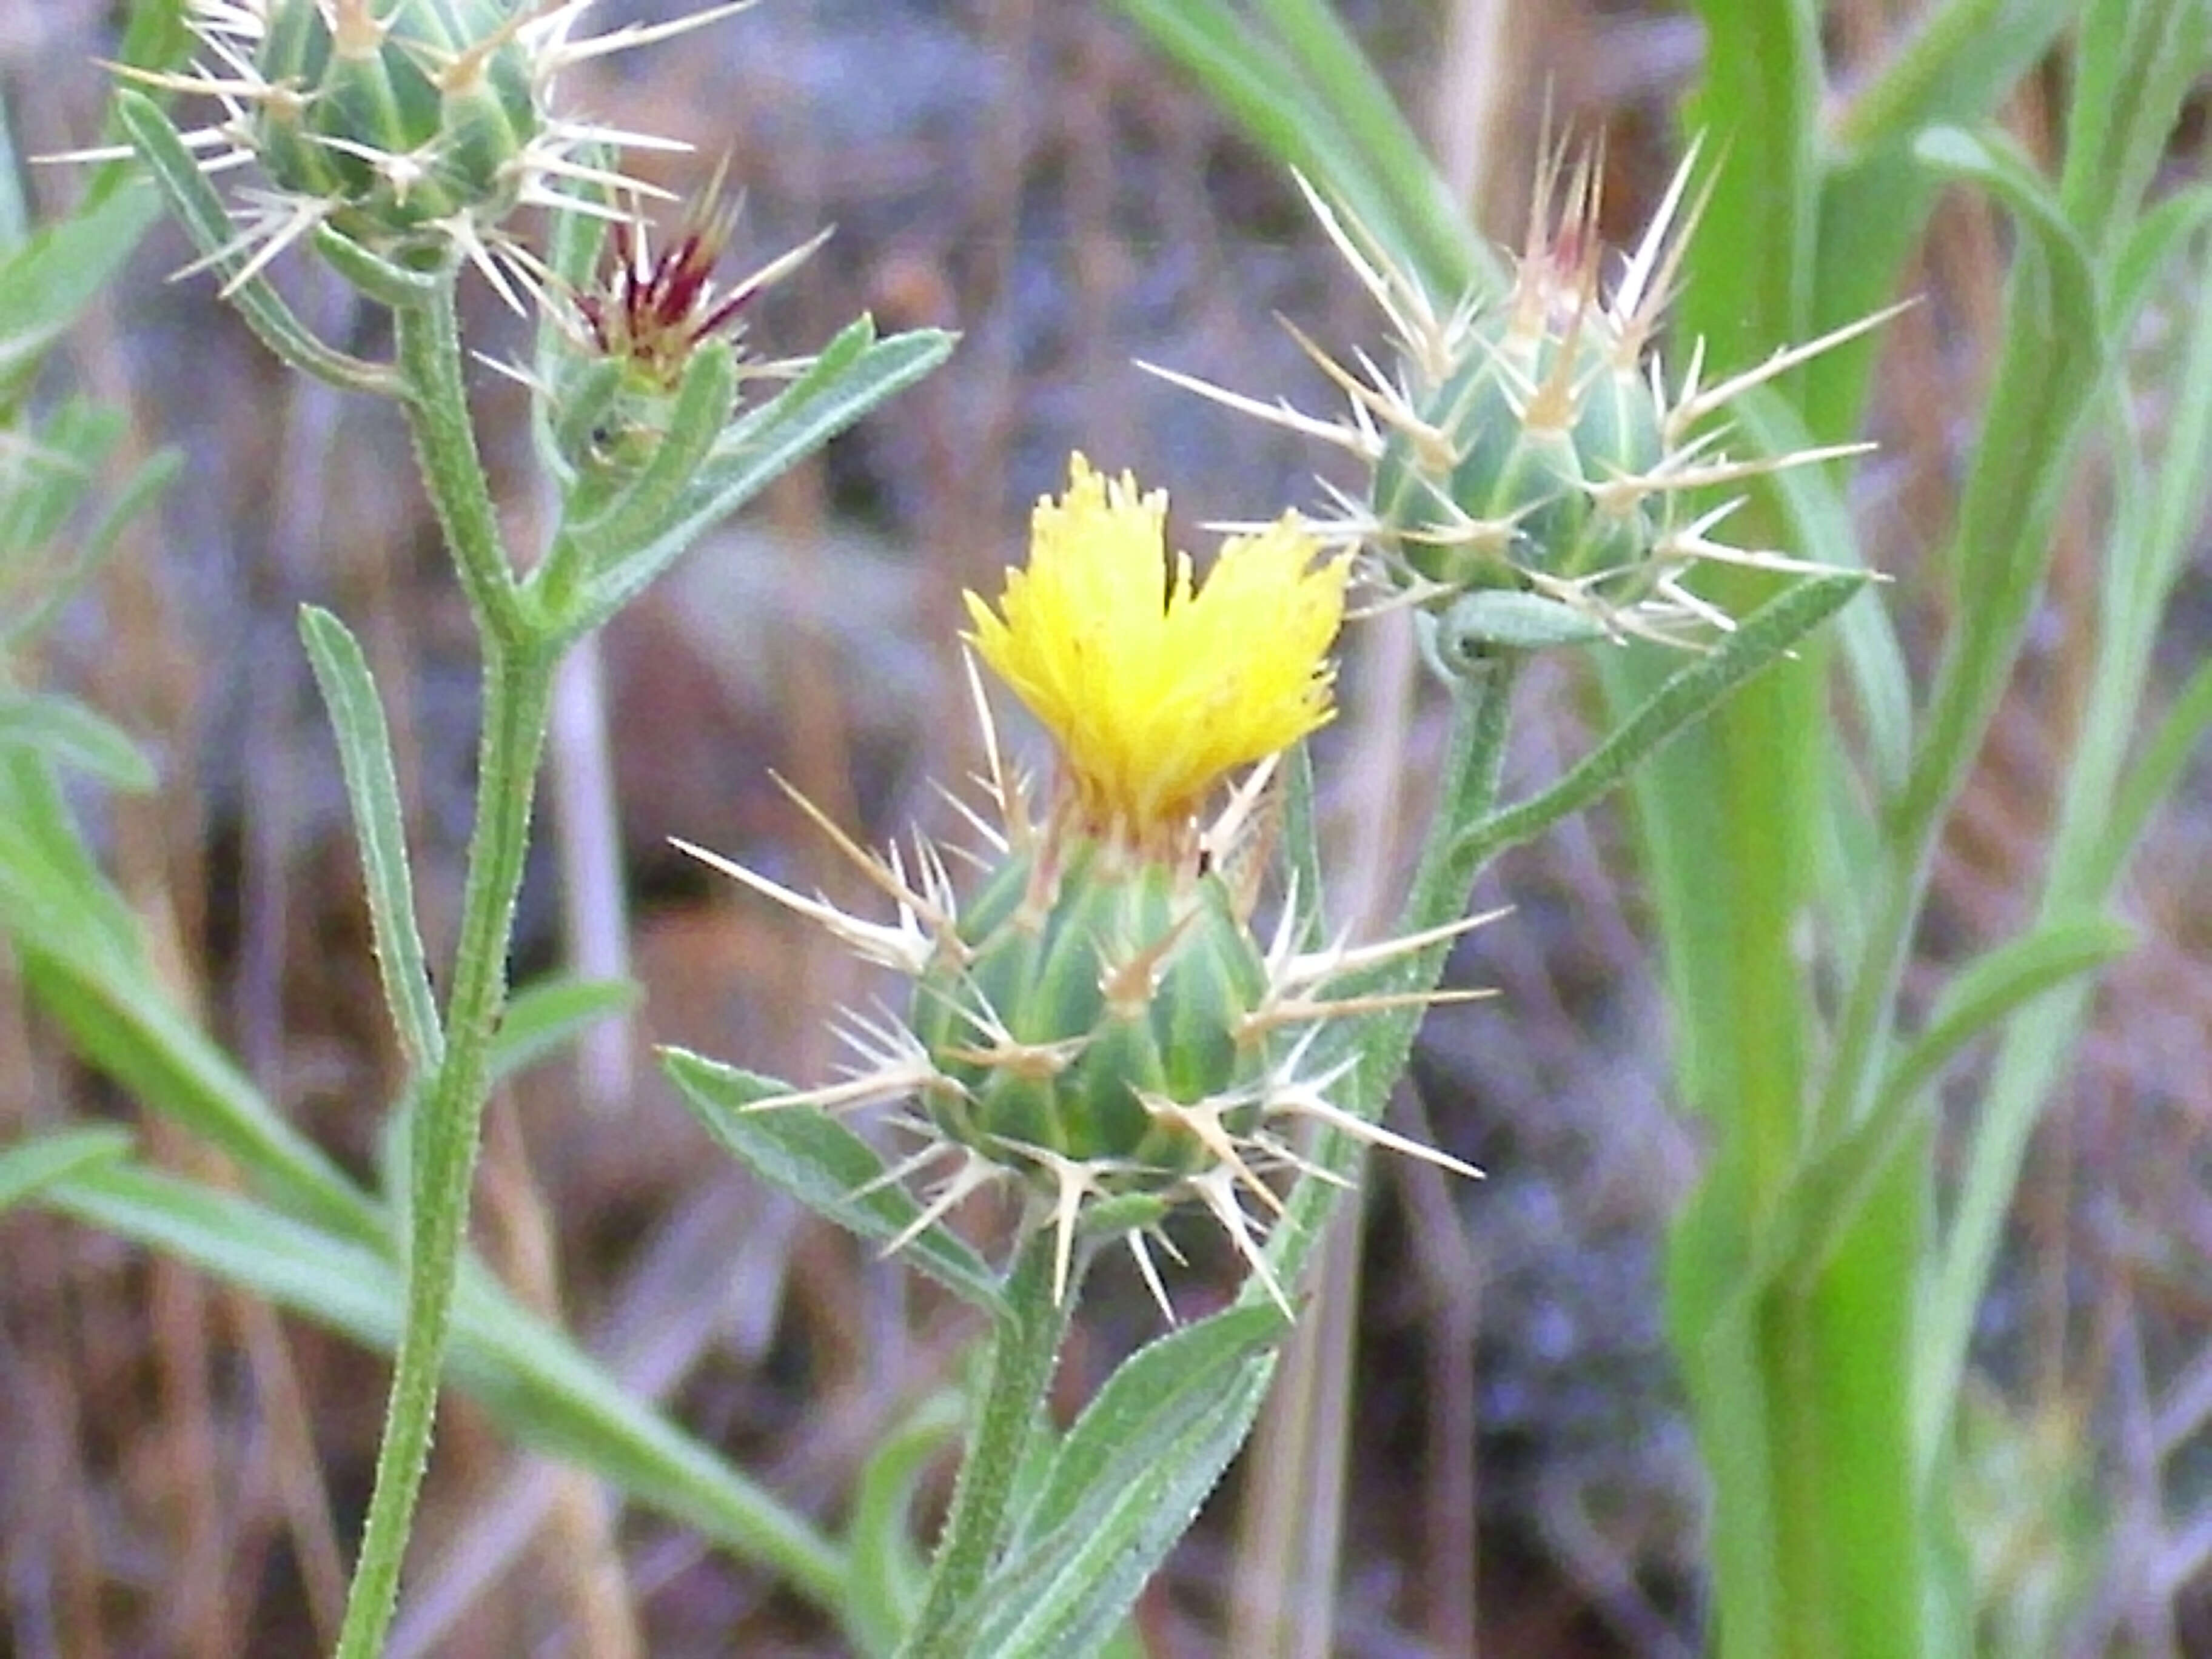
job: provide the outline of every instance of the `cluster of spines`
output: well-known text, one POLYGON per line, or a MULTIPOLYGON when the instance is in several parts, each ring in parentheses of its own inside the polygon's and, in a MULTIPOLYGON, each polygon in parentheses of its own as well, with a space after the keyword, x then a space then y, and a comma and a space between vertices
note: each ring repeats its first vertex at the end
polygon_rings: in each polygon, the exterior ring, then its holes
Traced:
MULTIPOLYGON (((1026 1200, 1025 1225, 1049 1228, 1055 1241, 1055 1294, 1064 1294, 1088 1218, 1126 1198, 1151 1198, 1117 1228, 1164 1314, 1173 1316, 1150 1246, 1175 1249, 1157 1222, 1186 1200, 1206 1210, 1286 1313, 1289 1301, 1262 1253, 1266 1230, 1285 1205, 1275 1179, 1285 1173, 1332 1178, 1293 1147, 1280 1127, 1299 1118, 1472 1176, 1474 1167, 1358 1117, 1328 1098, 1349 1064, 1312 1069, 1321 1032, 1330 1020, 1399 1007, 1467 1000, 1478 994, 1451 991, 1331 996, 1328 988, 1444 942, 1491 918, 1482 915, 1373 946, 1301 949, 1308 922, 1292 892, 1264 949, 1255 947, 1257 990, 1228 1035, 1238 1047, 1266 1057, 1228 1087, 1192 1101, 1138 1087, 1133 1098, 1154 1124, 1188 1145, 1190 1155, 1165 1168, 1115 1155, 1076 1157, 1058 1147, 994 1133, 963 1138, 949 1129, 957 1115, 928 1109, 932 1097, 967 1097, 976 1066, 1048 1079, 1076 1062, 1091 1036, 1025 1043, 964 976, 975 957, 945 851, 923 837, 878 856, 863 849, 795 793, 793 799, 895 908, 895 921, 870 921, 686 843, 683 850, 819 925, 856 955, 912 981, 918 997, 945 998, 954 983, 966 993, 947 1018, 903 1018, 888 1010, 846 1011, 836 1028, 851 1058, 837 1081, 761 1100, 751 1109, 811 1107, 836 1112, 909 1103, 893 1121, 925 1144, 880 1178, 886 1184, 936 1172, 920 1213, 889 1249, 899 1249, 980 1188, 1013 1185, 1026 1200), (963 1026, 971 1040, 931 1047, 916 1026, 963 1026)), ((996 817, 962 809, 988 841, 988 866, 1036 855, 1049 832, 1030 816, 1025 787, 1006 771, 971 663, 970 673, 989 759, 985 782, 996 817)), ((1131 941, 1125 958, 1106 953, 1101 994, 1139 998, 1158 990, 1156 941, 1131 941)), ((1215 829, 1249 822, 1268 782, 1263 768, 1235 792, 1215 829)))
POLYGON ((1715 534, 1743 502, 1740 495, 1692 514, 1689 496, 1781 470, 1863 453, 1870 444, 1840 444, 1739 459, 1723 453, 1729 407, 1751 390, 1882 324, 1901 307, 1880 311, 1708 386, 1702 340, 1691 344, 1680 378, 1671 380, 1654 344, 1711 185, 1692 193, 1698 155, 1693 145, 1613 280, 1606 282, 1598 220, 1601 159, 1591 151, 1569 168, 1561 150, 1550 149, 1533 192, 1528 234, 1509 293, 1492 301, 1469 296, 1444 307, 1352 216, 1331 205, 1302 177, 1297 182, 1323 230, 1386 319, 1396 364, 1388 370, 1364 350, 1343 365, 1286 319, 1292 337, 1346 398, 1346 411, 1332 418, 1243 394, 1154 364, 1148 370, 1214 401, 1350 452, 1377 480, 1364 501, 1325 483, 1336 514, 1315 525, 1320 534, 1374 552, 1370 571, 1399 603, 1441 607, 1472 588, 1518 589, 1587 622, 1591 637, 1641 635, 1678 644, 1698 629, 1731 629, 1734 620, 1683 582, 1701 562, 1807 574, 1825 569, 1774 550, 1733 546, 1715 534), (1468 481, 1491 448, 1516 446, 1537 453, 1577 450, 1562 465, 1522 468, 1537 479, 1489 477, 1488 499, 1469 503, 1468 481), (1582 532, 1572 546, 1549 545, 1538 532, 1564 507, 1582 532), (1464 389, 1479 380, 1487 398, 1473 422, 1464 389))
MULTIPOLYGON (((471 38, 444 39, 435 23, 453 8, 417 0, 186 0, 186 21, 203 53, 186 72, 163 73, 112 64, 118 74, 162 89, 216 100, 222 117, 182 136, 210 176, 258 164, 268 181, 234 192, 236 236, 186 269, 224 268, 227 294, 252 279, 282 252, 326 226, 349 233, 382 218, 395 237, 441 240, 472 263, 509 304, 521 308, 516 288, 541 288, 543 264, 501 227, 507 214, 536 203, 623 221, 637 197, 668 194, 602 163, 601 153, 632 148, 684 150, 679 142, 559 115, 552 105, 556 78, 577 63, 666 39, 747 9, 757 0, 732 0, 659 25, 626 25, 590 38, 571 38, 593 0, 521 0, 471 38), (527 107, 472 108, 410 142, 389 143, 372 120, 314 123, 308 118, 331 87, 308 83, 297 42, 303 30, 318 31, 315 57, 356 66, 393 47, 439 99, 470 101, 510 88, 527 107), (447 200, 442 191, 456 175, 469 187, 447 200), (375 196, 379 210, 364 215, 364 194, 375 196)), ((88 150, 69 159, 103 160, 123 151, 88 150)))

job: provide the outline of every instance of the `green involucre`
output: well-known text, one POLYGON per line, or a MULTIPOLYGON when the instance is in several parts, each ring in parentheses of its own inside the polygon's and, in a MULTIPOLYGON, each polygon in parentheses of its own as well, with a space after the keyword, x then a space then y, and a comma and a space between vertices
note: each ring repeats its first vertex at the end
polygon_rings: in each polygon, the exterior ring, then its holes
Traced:
POLYGON ((1191 1105, 1234 1094, 1250 1097, 1222 1115, 1229 1134, 1244 1135, 1259 1119, 1267 1046, 1244 1025, 1266 994, 1267 977, 1260 951, 1218 876, 1189 877, 1158 865, 1112 870, 1093 845, 1083 843, 1041 903, 1031 896, 1035 857, 1012 856, 963 910, 959 930, 970 959, 927 972, 915 988, 913 1028, 945 1080, 925 1093, 925 1108, 941 1133, 997 1163, 1046 1178, 1049 1173, 1020 1149, 1036 1148, 1100 1168, 1107 1191, 1159 1191, 1205 1168, 1215 1157, 1188 1127, 1147 1110, 1141 1095, 1191 1105), (1151 994, 1139 1006, 1112 1006, 1107 991, 1139 960, 1152 961, 1151 994), (1032 1062, 1004 1052, 1010 1043, 1039 1057, 1032 1062), (1059 1045, 1057 1066, 1040 1057, 1059 1045))
POLYGON ((1593 309, 1559 331, 1528 332, 1508 313, 1475 321, 1457 368, 1415 406, 1413 412, 1444 440, 1444 450, 1396 425, 1388 428, 1372 496, 1386 560, 1407 579, 1452 591, 1527 588, 1531 571, 1567 581, 1619 571, 1606 596, 1619 604, 1643 597, 1636 574, 1654 556, 1662 530, 1663 496, 1643 492, 1622 505, 1600 499, 1607 486, 1653 471, 1665 456, 1664 412, 1651 386, 1633 363, 1622 363, 1610 324, 1593 309), (1532 407, 1550 403, 1553 382, 1567 397, 1560 419, 1531 420, 1532 407))
POLYGON ((263 98, 254 120, 254 145, 273 182, 289 193, 343 204, 328 220, 339 233, 376 251, 409 251, 445 241, 431 228, 462 214, 479 227, 503 219, 517 204, 526 177, 520 158, 544 126, 529 47, 506 39, 477 60, 473 74, 447 73, 506 23, 507 9, 495 0, 416 0, 387 8, 382 44, 368 53, 342 53, 315 0, 290 0, 273 9, 255 68, 271 85, 295 89, 297 99, 263 98))

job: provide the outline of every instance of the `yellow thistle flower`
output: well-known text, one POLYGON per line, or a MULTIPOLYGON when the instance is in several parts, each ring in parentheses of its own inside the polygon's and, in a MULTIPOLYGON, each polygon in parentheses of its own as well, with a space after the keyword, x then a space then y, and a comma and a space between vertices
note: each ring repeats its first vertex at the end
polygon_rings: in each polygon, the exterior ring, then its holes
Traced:
POLYGON ((1189 556, 1166 552, 1164 492, 1140 493, 1130 475, 1106 479, 1075 454, 1066 495, 1037 503, 1028 568, 1008 572, 999 612, 971 592, 966 597, 976 650, 1054 737, 1081 828, 1109 842, 1137 850, 1166 851, 1183 841, 1209 791, 1231 770, 1278 753, 1331 718, 1333 672, 1326 656, 1341 623, 1346 562, 1321 557, 1322 546, 1294 514, 1227 544, 1204 583, 1194 582, 1189 556))
POLYGON ((848 1012, 842 1031, 854 1060, 836 1082, 753 1100, 750 1109, 846 1109, 910 1102, 898 1122, 926 1140, 886 1181, 935 1172, 934 1186, 895 1249, 982 1188, 1008 1185, 1025 1196, 1024 1225, 1054 1237, 1054 1296, 1065 1296, 1095 1243, 1124 1240, 1164 1314, 1173 1314, 1150 1248, 1168 1211, 1188 1204, 1210 1213, 1287 1315, 1292 1304, 1261 1249, 1267 1226, 1286 1209, 1282 1182, 1312 1170, 1284 1131, 1298 1117, 1472 1176, 1473 1166, 1360 1119, 1330 1097, 1350 1066, 1319 1058, 1320 1031, 1332 1020, 1463 999, 1463 992, 1334 993, 1387 963, 1437 946, 1485 917, 1364 947, 1303 948, 1317 927, 1292 885, 1268 941, 1254 933, 1253 826, 1263 817, 1268 760, 1332 715, 1330 648, 1342 620, 1347 568, 1292 514, 1228 543, 1204 582, 1164 544, 1165 495, 1098 474, 1077 454, 1065 495, 1037 504, 1028 566, 1008 573, 998 609, 967 594, 974 647, 1050 732, 1062 759, 1057 798, 1040 835, 1023 781, 1005 764, 975 658, 969 662, 995 816, 967 815, 986 840, 971 888, 932 842, 877 857, 805 808, 897 908, 895 923, 866 920, 695 848, 708 864, 823 927, 860 957, 897 971, 914 985, 905 1018, 848 1012), (1226 773, 1252 765, 1210 826, 1198 816, 1226 773))

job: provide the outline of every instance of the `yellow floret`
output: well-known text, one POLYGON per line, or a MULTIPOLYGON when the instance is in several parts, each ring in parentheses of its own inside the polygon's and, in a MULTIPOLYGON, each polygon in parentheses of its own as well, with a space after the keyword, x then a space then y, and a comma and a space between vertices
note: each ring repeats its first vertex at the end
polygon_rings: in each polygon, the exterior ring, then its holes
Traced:
POLYGON ((1066 495, 1037 504, 1027 568, 1009 571, 997 613, 972 592, 966 596, 976 650, 1054 737, 1086 828, 1142 848, 1178 837, 1224 774, 1278 752, 1331 718, 1333 669, 1326 656, 1341 623, 1346 562, 1322 557, 1321 544, 1290 514, 1257 535, 1229 539, 1203 585, 1194 584, 1188 555, 1167 556, 1164 493, 1140 494, 1131 476, 1107 480, 1076 454, 1066 495))

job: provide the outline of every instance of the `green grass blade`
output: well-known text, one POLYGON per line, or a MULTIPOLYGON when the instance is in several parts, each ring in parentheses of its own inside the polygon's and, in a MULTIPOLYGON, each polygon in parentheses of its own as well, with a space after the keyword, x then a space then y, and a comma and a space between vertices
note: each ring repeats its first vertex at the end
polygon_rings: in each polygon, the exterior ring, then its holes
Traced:
POLYGON ((131 1150, 132 1138, 127 1131, 112 1127, 48 1132, 0 1149, 0 1214, 90 1168, 120 1162, 131 1150))

